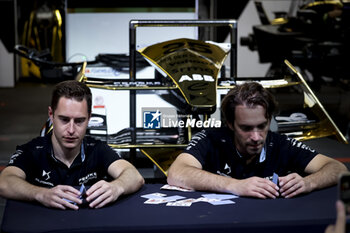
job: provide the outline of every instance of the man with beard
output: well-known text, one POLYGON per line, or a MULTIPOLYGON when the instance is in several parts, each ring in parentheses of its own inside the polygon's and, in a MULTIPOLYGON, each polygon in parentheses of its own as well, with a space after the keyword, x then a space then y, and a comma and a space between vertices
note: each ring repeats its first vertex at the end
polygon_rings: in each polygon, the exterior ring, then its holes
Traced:
POLYGON ((63 209, 77 209, 85 202, 92 208, 100 208, 117 200, 120 196, 137 191, 143 185, 144 180, 134 166, 122 158, 105 143, 85 136, 86 131, 91 114, 92 96, 90 89, 85 84, 72 80, 59 83, 53 92, 51 105, 47 111, 53 126, 52 132, 43 137, 39 137, 22 146, 18 146, 16 151, 12 156, 7 167, 0 174, 0 196, 7 198, 29 201, 36 201, 48 207, 63 209), (72 186, 81 186, 80 191, 72 186), (85 193, 84 187, 88 188, 85 193))
POLYGON ((276 103, 273 96, 257 82, 249 82, 237 86, 228 93, 222 101, 221 110, 227 127, 203 130, 194 136, 183 153, 178 156, 169 169, 167 181, 171 185, 198 190, 232 193, 241 196, 248 196, 260 198, 276 198, 280 196, 287 198, 336 184, 339 174, 347 171, 345 165, 333 159, 318 153, 304 144, 294 139, 269 131, 271 120, 276 108, 276 103), (279 177, 273 183, 271 177, 279 177))

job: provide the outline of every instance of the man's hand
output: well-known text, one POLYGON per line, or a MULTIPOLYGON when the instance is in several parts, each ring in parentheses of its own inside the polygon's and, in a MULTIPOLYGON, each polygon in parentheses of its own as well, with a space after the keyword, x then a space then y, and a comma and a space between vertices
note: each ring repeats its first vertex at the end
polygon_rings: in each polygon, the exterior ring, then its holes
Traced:
POLYGON ((88 203, 89 201, 89 207, 94 208, 100 208, 108 204, 109 203, 114 202, 119 196, 123 192, 116 187, 119 187, 114 185, 103 180, 100 180, 89 188, 86 192, 87 197, 86 199, 88 203), (115 188, 117 188, 118 189, 116 191, 115 188))
POLYGON ((240 196, 248 196, 266 199, 267 198, 275 198, 279 196, 278 190, 279 190, 278 186, 269 180, 263 178, 257 177, 252 177, 247 179, 239 180, 235 185, 235 191, 234 193, 240 196))
POLYGON ((77 210, 78 206, 72 203, 69 201, 79 204, 83 203, 82 202, 79 198, 80 192, 74 188, 70 186, 64 185, 59 185, 52 188, 43 188, 37 193, 37 197, 36 199, 45 206, 50 207, 62 209, 64 209, 68 208, 77 210))
POLYGON ((335 225, 332 224, 327 227, 325 231, 325 233, 345 233, 346 229, 346 219, 345 208, 344 203, 338 200, 336 203, 337 217, 335 224, 335 225))
POLYGON ((281 196, 286 197, 284 198, 289 198, 293 197, 302 193, 310 192, 311 188, 309 184, 305 181, 305 179, 298 174, 296 173, 292 173, 288 175, 283 177, 279 177, 279 183, 281 196))

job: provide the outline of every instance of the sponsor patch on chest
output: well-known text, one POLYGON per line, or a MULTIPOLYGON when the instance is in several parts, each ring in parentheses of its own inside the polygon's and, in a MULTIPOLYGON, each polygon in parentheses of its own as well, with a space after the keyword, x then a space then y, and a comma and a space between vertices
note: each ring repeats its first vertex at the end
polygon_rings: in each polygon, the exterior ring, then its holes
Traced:
POLYGON ((79 178, 79 185, 87 183, 89 180, 97 179, 97 172, 94 172, 90 173, 87 175, 83 177, 79 178))

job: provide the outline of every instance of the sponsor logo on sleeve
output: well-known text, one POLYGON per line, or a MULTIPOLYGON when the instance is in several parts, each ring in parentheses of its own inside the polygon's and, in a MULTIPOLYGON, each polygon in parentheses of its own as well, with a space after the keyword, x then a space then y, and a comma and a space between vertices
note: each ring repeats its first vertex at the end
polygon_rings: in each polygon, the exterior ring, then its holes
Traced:
POLYGON ((22 150, 16 150, 16 151, 11 157, 9 161, 9 164, 13 164, 15 161, 23 152, 22 150))

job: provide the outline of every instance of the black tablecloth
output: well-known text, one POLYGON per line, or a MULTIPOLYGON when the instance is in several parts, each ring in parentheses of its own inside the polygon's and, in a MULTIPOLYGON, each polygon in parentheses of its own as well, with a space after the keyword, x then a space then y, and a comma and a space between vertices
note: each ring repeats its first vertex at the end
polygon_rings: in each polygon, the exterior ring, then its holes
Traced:
POLYGON ((103 232, 221 232, 281 232, 285 233, 292 232, 323 232, 328 224, 334 223, 336 214, 335 208, 336 194, 336 187, 328 188, 290 199, 281 198, 264 200, 251 198, 241 198, 233 199, 236 204, 216 206, 202 202, 194 203, 189 207, 172 207, 161 204, 156 205, 144 204, 145 199, 141 195, 160 192, 169 196, 176 195, 198 198, 205 192, 184 192, 164 190, 160 190, 161 184, 146 184, 139 192, 122 198, 111 205, 101 209, 97 209, 61 210, 47 208, 35 203, 8 200, 6 205, 1 228, 3 232, 103 232))

